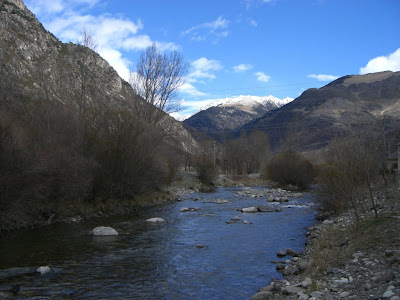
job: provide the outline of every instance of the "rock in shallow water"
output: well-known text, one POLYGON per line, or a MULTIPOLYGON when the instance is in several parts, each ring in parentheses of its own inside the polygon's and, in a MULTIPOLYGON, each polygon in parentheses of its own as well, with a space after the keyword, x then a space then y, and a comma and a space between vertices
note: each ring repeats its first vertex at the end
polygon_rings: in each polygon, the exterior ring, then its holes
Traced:
POLYGON ((155 217, 153 218, 148 219, 145 221, 153 223, 165 222, 166 221, 162 218, 158 217, 155 217))
POLYGON ((241 212, 249 213, 253 213, 258 212, 258 209, 255 207, 246 207, 248 208, 243 208, 242 207, 241 212))
POLYGON ((103 236, 118 235, 118 232, 114 229, 110 227, 109 227, 102 226, 94 228, 91 232, 90 230, 89 235, 99 236, 103 236))
POLYGON ((43 275, 47 274, 51 272, 51 270, 49 266, 42 266, 40 267, 35 271, 41 274, 42 275, 43 275))

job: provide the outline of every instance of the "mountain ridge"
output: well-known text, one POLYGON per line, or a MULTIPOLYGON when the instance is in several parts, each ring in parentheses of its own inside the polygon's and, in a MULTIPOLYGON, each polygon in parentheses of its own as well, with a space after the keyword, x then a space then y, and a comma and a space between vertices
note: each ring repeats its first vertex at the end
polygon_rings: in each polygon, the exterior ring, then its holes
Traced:
POLYGON ((298 140, 298 148, 302 150, 320 149, 326 146, 333 137, 337 136, 348 135, 354 128, 363 124, 373 124, 384 118, 390 118, 394 123, 398 122, 400 114, 400 72, 385 71, 363 75, 348 75, 337 79, 318 89, 314 88, 304 91, 300 96, 281 108, 268 112, 263 116, 253 120, 243 126, 238 132, 242 130, 249 132, 259 130, 266 132, 270 138, 271 144, 275 148, 291 135, 296 135, 298 140))
POLYGON ((220 141, 232 137, 235 131, 245 124, 254 119, 260 117, 270 110, 276 109, 292 101, 294 99, 288 97, 283 99, 276 98, 271 95, 267 96, 247 96, 242 95, 231 98, 216 99, 204 107, 199 111, 190 117, 183 121, 183 123, 192 127, 197 130, 201 131, 211 137, 220 141))

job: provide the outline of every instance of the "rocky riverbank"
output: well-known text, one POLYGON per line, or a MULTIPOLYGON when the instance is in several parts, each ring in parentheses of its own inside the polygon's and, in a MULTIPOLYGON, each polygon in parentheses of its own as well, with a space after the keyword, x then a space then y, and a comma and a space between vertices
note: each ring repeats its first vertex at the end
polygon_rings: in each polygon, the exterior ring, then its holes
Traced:
POLYGON ((362 214, 360 223, 357 225, 352 211, 348 211, 338 216, 319 215, 321 222, 308 229, 308 240, 305 250, 299 254, 287 255, 282 263, 278 264, 277 269, 283 273, 285 280, 274 280, 251 298, 252 300, 269 299, 383 299, 400 300, 400 198, 398 189, 394 188, 385 192, 386 196, 377 199, 379 210, 379 217, 375 218, 372 211, 362 214))

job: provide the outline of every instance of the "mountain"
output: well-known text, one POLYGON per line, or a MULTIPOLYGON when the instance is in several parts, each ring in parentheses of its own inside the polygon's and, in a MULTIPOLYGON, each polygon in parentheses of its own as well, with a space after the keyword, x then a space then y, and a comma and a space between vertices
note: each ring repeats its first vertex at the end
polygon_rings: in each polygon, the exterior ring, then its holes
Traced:
POLYGON ((137 95, 129 84, 119 77, 116 71, 99 55, 87 45, 63 43, 45 29, 32 12, 27 9, 22 0, 0 0, 0 217, 1 231, 19 224, 23 226, 60 220, 66 215, 82 215, 86 208, 94 207, 92 211, 125 209, 116 202, 122 199, 134 205, 140 196, 160 189, 171 182, 179 171, 184 155, 193 154, 198 148, 192 137, 182 124, 166 114, 162 120, 156 124, 144 119, 140 112, 151 106, 137 95), (101 203, 102 208, 96 208, 101 203))
POLYGON ((183 121, 184 124, 192 127, 204 133, 213 138, 221 141, 225 138, 232 136, 235 130, 239 129, 245 124, 256 118, 263 116, 267 112, 278 108, 288 103, 294 99, 290 98, 281 99, 271 96, 260 97, 258 96, 241 96, 232 98, 218 99, 213 101, 194 115, 183 121))
POLYGON ((384 120, 391 123, 390 128, 394 128, 400 117, 400 72, 388 71, 363 75, 351 75, 342 77, 321 88, 308 89, 297 98, 283 107, 268 112, 263 116, 250 122, 241 128, 247 131, 262 130, 268 134, 272 147, 276 147, 284 140, 294 141, 301 150, 308 150, 319 149, 325 146, 335 136, 348 134, 357 128, 362 128, 384 120))
MULTIPOLYGON (((98 54, 87 46, 71 43, 63 43, 45 29, 32 12, 27 9, 22 0, 0 0, 0 97, 7 98, 11 102, 15 99, 29 105, 42 101, 62 104, 85 114, 90 113, 95 117, 109 113, 125 112, 138 116, 137 106, 146 105, 142 99, 135 94, 130 84, 123 80, 111 66, 98 54)), ((170 123, 168 136, 175 136, 170 144, 176 145, 183 149, 199 147, 196 145, 185 145, 187 140, 192 140, 189 133, 182 124, 165 114, 165 122, 170 123), (174 134, 170 134, 172 130, 174 134)))

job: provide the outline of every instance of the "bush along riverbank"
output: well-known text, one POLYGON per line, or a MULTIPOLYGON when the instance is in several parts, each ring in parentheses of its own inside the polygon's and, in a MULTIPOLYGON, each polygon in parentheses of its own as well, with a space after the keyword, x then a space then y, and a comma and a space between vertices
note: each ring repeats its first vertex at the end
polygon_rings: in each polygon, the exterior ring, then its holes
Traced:
POLYGON ((337 216, 332 216, 321 214, 317 217, 321 222, 308 229, 308 240, 304 251, 298 255, 292 253, 278 253, 285 256, 283 261, 277 265, 277 270, 283 273, 285 280, 274 280, 267 286, 260 289, 258 293, 251 298, 252 300, 271 299, 383 299, 400 300, 400 192, 396 187, 386 191, 384 196, 377 199, 379 217, 375 219, 373 209, 361 215, 358 225, 351 209, 337 216))
POLYGON ((121 199, 115 198, 106 198, 96 197, 90 201, 82 199, 77 199, 72 202, 67 202, 62 199, 34 201, 24 205, 16 203, 12 209, 4 210, 0 211, 0 237, 18 229, 44 226, 56 223, 76 223, 99 217, 108 217, 118 215, 123 215, 134 214, 142 208, 178 201, 186 195, 200 190, 201 185, 195 173, 191 172, 182 172, 177 180, 170 185, 162 189, 156 190, 150 190, 134 197, 121 199))

